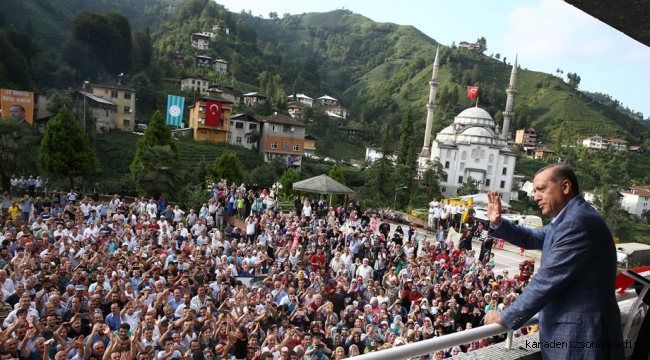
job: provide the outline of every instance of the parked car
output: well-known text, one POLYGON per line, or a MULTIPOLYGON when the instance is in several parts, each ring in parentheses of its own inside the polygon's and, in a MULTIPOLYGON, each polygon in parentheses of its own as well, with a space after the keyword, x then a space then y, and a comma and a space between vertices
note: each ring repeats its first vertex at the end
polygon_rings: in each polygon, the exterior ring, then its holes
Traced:
POLYGON ((336 163, 336 160, 332 158, 328 157, 325 157, 324 160, 325 162, 332 163, 336 163))

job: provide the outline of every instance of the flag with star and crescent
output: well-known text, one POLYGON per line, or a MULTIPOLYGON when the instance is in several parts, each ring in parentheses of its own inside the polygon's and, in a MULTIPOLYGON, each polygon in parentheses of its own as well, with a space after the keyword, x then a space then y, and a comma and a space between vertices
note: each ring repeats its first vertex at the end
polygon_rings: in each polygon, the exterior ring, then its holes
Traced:
POLYGON ((206 110, 205 125, 210 126, 214 126, 216 127, 221 126, 221 117, 222 103, 208 100, 206 103, 206 110))
POLYGON ((168 99, 166 119, 166 125, 181 127, 182 123, 183 112, 184 106, 184 102, 185 98, 180 96, 168 95, 168 99))
POLYGON ((473 99, 473 100, 477 98, 479 87, 469 86, 467 86, 468 99, 473 99))

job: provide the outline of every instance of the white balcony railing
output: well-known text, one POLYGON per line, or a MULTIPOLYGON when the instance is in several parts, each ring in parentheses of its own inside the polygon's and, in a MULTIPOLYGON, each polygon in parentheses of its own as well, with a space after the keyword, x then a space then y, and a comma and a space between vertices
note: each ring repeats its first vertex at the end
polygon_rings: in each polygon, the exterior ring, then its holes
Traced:
MULTIPOLYGON (((396 360, 407 359, 433 353, 440 350, 445 350, 462 344, 466 344, 486 338, 506 333, 509 335, 504 343, 506 348, 510 350, 512 346, 513 331, 504 325, 496 324, 490 324, 455 333, 450 334, 439 337, 416 342, 354 357, 355 360, 396 360)), ((617 301, 620 302, 638 297, 635 290, 627 290, 625 293, 616 295, 617 301)), ((523 327, 538 324, 537 314, 522 326, 523 327)), ((499 346, 498 344, 491 346, 499 346)))

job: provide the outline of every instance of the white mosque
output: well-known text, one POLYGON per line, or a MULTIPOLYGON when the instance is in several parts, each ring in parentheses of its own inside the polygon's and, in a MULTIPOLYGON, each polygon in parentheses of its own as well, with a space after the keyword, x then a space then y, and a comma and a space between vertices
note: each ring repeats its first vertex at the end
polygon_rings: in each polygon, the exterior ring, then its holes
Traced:
POLYGON ((442 194, 446 197, 456 197, 458 189, 470 177, 474 179, 480 192, 497 191, 501 197, 508 200, 517 197, 517 192, 512 190, 516 154, 507 147, 507 139, 515 92, 515 84, 517 72, 517 61, 516 57, 512 69, 509 87, 507 89, 507 98, 506 107, 503 113, 504 118, 503 127, 500 132, 495 126, 495 122, 487 111, 478 107, 472 107, 465 110, 456 116, 453 124, 445 128, 436 135, 435 140, 431 141, 431 132, 435 102, 436 91, 439 84, 438 78, 439 64, 437 50, 433 68, 433 75, 430 83, 430 92, 429 101, 426 105, 428 110, 423 149, 418 160, 419 170, 424 170, 428 161, 440 161, 446 174, 440 184, 442 194))

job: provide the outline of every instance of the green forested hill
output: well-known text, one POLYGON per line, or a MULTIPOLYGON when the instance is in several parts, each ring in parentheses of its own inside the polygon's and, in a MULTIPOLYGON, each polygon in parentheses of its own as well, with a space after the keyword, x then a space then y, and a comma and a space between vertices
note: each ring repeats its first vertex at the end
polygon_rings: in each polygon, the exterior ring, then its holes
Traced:
POLYGON ((0 2, 0 23, 13 26, 19 29, 25 29, 30 26, 34 34, 45 40, 43 44, 55 46, 69 39, 72 33, 73 21, 77 13, 84 10, 101 13, 112 11, 120 12, 129 19, 134 30, 144 30, 147 26, 156 27, 176 14, 180 7, 188 0, 94 0, 90 1, 84 0, 8 0, 0 2))
MULTIPOLYGON (((192 55, 199 53, 191 47, 190 33, 210 29, 212 24, 230 24, 230 36, 218 35, 212 41, 209 54, 229 60, 236 65, 236 78, 248 83, 258 84, 262 72, 279 76, 284 94, 305 93, 315 98, 326 93, 340 99, 351 111, 351 121, 365 127, 371 140, 377 137, 383 121, 395 121, 408 105, 412 106, 419 134, 422 139, 432 64, 437 42, 411 26, 375 22, 361 15, 345 10, 262 19, 246 13, 233 14, 204 0, 190 0, 192 8, 161 27, 153 35, 159 56, 168 56, 171 52, 180 50, 192 55)), ((519 69, 514 119, 511 128, 535 127, 543 140, 550 143, 596 134, 622 137, 634 144, 640 144, 645 138, 646 127, 609 107, 601 104, 575 90, 557 76, 525 69, 526 59, 518 59, 523 68, 519 69)), ((465 96, 465 85, 477 85, 481 87, 479 106, 485 107, 500 123, 506 96, 505 92, 515 54, 504 54, 499 60, 477 52, 441 46, 441 69, 435 130, 453 121, 453 116, 473 103, 465 96)))
MULTIPOLYGON (((95 81, 120 80, 134 87, 137 92, 138 121, 144 121, 156 110, 164 110, 167 93, 180 94, 178 79, 189 73, 201 73, 212 81, 230 83, 239 94, 249 91, 261 91, 270 96, 270 101, 257 109, 240 108, 235 110, 267 115, 273 111, 286 112, 287 94, 304 93, 314 98, 326 94, 338 98, 350 111, 347 121, 332 121, 330 127, 319 124, 319 144, 327 144, 330 155, 342 139, 336 136, 336 125, 352 123, 366 130, 365 144, 376 142, 383 124, 389 122, 395 129, 408 106, 412 108, 418 144, 422 142, 432 64, 438 43, 412 26, 380 23, 346 10, 265 18, 252 16, 250 12, 233 13, 211 0, 64 0, 0 1, 0 85, 19 88, 37 88, 43 92, 75 86, 86 80, 95 81), (132 40, 120 33, 120 39, 104 38, 101 16, 85 16, 74 36, 71 29, 76 14, 83 9, 101 13, 111 10, 119 11, 131 22, 132 40), (192 63, 195 55, 204 54, 229 61, 228 74, 219 74, 207 68, 195 68, 192 63), (218 25, 208 51, 192 49, 192 32, 211 31, 218 25), (185 67, 176 69, 169 64, 174 51, 185 54, 185 67), (133 52, 132 58, 109 52, 101 44, 113 45, 133 52), (150 33, 134 32, 150 25, 150 33), (124 66, 107 67, 117 61, 124 61, 124 66), (105 67, 97 66, 93 59, 105 61, 105 67), (42 42, 57 46, 47 48, 42 42)), ((577 139, 594 134, 626 138, 631 145, 643 144, 650 149, 650 131, 641 123, 595 99, 584 95, 557 76, 526 69, 526 59, 520 57, 514 113, 510 130, 535 127, 543 141, 556 150, 574 145, 577 139)), ((482 51, 470 51, 440 44, 440 80, 435 117, 434 132, 452 122, 455 115, 474 103, 465 97, 465 85, 480 86, 479 105, 489 111, 500 126, 512 63, 516 54, 490 54, 489 39, 480 39, 483 45, 482 51)), ((630 172, 637 179, 641 174, 634 160, 630 162, 630 172)), ((121 18, 112 17, 108 24, 120 24, 121 18)), ((126 30, 116 27, 111 34, 126 30)), ((190 100, 194 95, 183 93, 190 100)))
MULTIPOLYGON (((201 69, 213 81, 237 80, 240 92, 251 90, 251 85, 276 96, 273 106, 279 111, 286 110, 280 98, 296 92, 316 97, 327 94, 338 98, 351 114, 349 121, 365 128, 370 142, 375 140, 384 121, 396 122, 408 106, 412 106, 420 140, 423 134, 429 79, 437 42, 413 27, 377 22, 346 10, 265 18, 252 16, 250 12, 232 13, 212 0, 70 0, 62 1, 40 0, 0 1, 0 29, 6 29, 7 45, 0 36, 0 48, 7 55, 0 66, 0 83, 4 68, 8 84, 33 86, 46 90, 51 87, 78 84, 84 75, 92 80, 104 80, 121 73, 116 71, 94 73, 76 68, 75 59, 70 59, 71 47, 68 40, 83 44, 72 37, 72 23, 82 9, 100 13, 116 10, 129 19, 134 32, 150 25, 154 51, 154 60, 144 76, 135 72, 144 70, 134 64, 132 73, 127 73, 126 78, 141 94, 139 108, 147 114, 165 105, 151 97, 161 97, 166 84, 191 71, 194 55, 203 53, 229 61, 229 74, 223 76, 201 69), (191 33, 199 31, 212 31, 215 24, 220 27, 213 39, 209 51, 200 51, 191 47, 191 33), (170 55, 177 51, 185 53, 186 68, 181 71, 169 67, 170 55), (31 73, 32 82, 19 83, 16 69, 31 73), (23 44, 25 38, 11 29, 34 34, 30 44, 23 44), (16 49, 22 50, 25 60, 10 53, 16 49), (61 49, 68 54, 67 58, 58 53, 61 49), (48 51, 45 44, 57 46, 48 51), (27 63, 32 70, 26 70, 22 63, 27 63)), ((525 127, 535 127, 543 140, 552 143, 594 134, 624 137, 632 144, 642 144, 647 138, 647 128, 629 117, 580 93, 556 76, 525 69, 526 59, 519 59, 520 65, 512 130, 525 127)), ((440 47, 441 85, 438 92, 435 131, 453 121, 453 116, 472 104, 465 96, 465 85, 478 85, 481 89, 479 106, 484 107, 500 122, 505 102, 505 94, 514 54, 490 57, 487 43, 482 53, 444 46, 440 47)), ((142 39, 134 39, 134 54, 142 39)))

